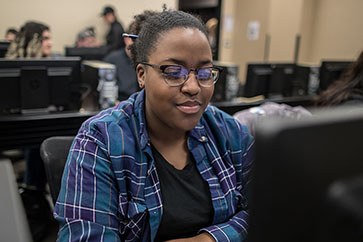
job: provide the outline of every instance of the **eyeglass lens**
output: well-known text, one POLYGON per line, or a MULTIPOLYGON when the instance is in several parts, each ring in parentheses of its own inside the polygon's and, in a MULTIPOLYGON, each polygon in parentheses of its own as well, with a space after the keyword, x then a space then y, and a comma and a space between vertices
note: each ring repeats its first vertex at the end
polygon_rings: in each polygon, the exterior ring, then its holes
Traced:
MULTIPOLYGON (((164 69, 163 73, 175 78, 186 78, 188 75, 189 71, 186 67, 182 66, 178 66, 174 65, 176 66, 168 66, 164 69)), ((210 67, 204 67, 206 68, 201 68, 197 70, 197 74, 196 76, 198 80, 203 80, 211 78, 215 76, 211 76, 212 68, 210 67)))

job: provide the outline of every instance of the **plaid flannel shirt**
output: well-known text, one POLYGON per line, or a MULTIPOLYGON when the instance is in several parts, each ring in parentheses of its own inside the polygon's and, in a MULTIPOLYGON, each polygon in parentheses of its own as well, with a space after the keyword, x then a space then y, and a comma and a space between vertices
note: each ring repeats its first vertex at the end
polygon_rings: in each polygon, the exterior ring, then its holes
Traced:
MULTIPOLYGON (((115 107, 103 111, 86 121, 81 127, 72 145, 63 174, 61 190, 53 214, 60 224, 58 241, 153 241, 161 220, 163 208, 159 181, 150 146, 150 141, 146 130, 144 112, 144 91, 140 91, 115 107)), ((232 117, 212 106, 208 106, 196 127, 190 131, 187 142, 189 150, 195 159, 197 167, 203 179, 207 181, 210 189, 214 211, 213 225, 200 230, 210 233, 216 241, 242 241, 246 236, 248 214, 247 210, 246 187, 249 181, 253 157, 253 138, 248 134, 248 130, 232 117)))

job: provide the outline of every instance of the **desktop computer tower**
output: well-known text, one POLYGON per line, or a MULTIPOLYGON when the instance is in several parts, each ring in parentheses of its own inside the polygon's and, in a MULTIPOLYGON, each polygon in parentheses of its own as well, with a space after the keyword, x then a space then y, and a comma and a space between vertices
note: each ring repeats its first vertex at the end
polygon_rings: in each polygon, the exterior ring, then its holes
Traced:
POLYGON ((117 100, 118 96, 118 88, 116 80, 116 69, 115 65, 108 63, 100 61, 82 61, 82 82, 85 88, 85 97, 82 104, 82 108, 93 111, 95 110, 104 109, 114 105, 117 100))
POLYGON ((293 84, 292 92, 292 96, 297 96, 312 95, 317 94, 319 87, 319 66, 299 65, 296 68, 296 73, 295 78, 293 84))
POLYGON ((211 100, 213 102, 230 101, 237 96, 239 85, 239 81, 238 74, 239 68, 237 64, 232 63, 218 62, 217 61, 213 64, 220 67, 223 69, 218 80, 215 85, 214 93, 211 100))

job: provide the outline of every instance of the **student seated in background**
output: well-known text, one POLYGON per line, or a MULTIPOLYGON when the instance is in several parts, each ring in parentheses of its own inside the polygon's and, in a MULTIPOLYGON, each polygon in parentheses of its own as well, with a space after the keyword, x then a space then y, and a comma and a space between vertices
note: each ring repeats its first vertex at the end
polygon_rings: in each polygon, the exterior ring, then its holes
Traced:
MULTIPOLYGON (((39 148, 26 148, 25 151, 26 169, 24 177, 24 184, 20 190, 21 197, 23 201, 32 235, 34 241, 38 241, 46 235, 51 216, 51 212, 49 203, 45 196, 46 186, 46 177, 43 162, 40 156, 40 149, 39 148)), ((6 58, 12 59, 21 58, 31 58, 50 57, 52 44, 50 29, 47 25, 33 21, 25 23, 21 28, 15 39, 11 44, 6 54, 6 58)))
MULTIPOLYGON (((133 39, 130 37, 124 37, 125 47, 126 48, 115 50, 108 54, 104 59, 104 61, 115 65, 116 67, 116 74, 118 89, 118 100, 121 101, 128 99, 130 95, 135 92, 140 90, 138 85, 136 73, 131 61, 131 55, 129 47, 133 44, 133 39)), ((138 15, 134 16, 134 21, 129 25, 127 34, 138 35, 142 25, 148 17, 155 15, 158 12, 150 11, 144 11, 143 13, 138 15)))
POLYGON ((9 47, 5 57, 11 59, 18 58, 30 58, 49 57, 51 54, 51 50, 52 44, 51 35, 49 27, 41 23, 31 21, 27 22, 22 26, 19 32, 14 40, 9 47))
POLYGON ((103 15, 104 20, 110 27, 110 28, 106 36, 106 43, 108 50, 108 52, 110 52, 117 49, 121 49, 125 47, 125 44, 123 40, 122 35, 124 31, 122 24, 118 21, 114 8, 110 6, 105 6, 101 15, 102 17, 103 15))
POLYGON ((94 27, 87 27, 87 28, 81 31, 77 34, 77 37, 75 45, 77 47, 96 47, 100 46, 100 43, 97 41, 95 32, 94 27))
POLYGON ((9 28, 8 30, 7 28, 7 32, 6 30, 4 41, 10 42, 14 40, 18 31, 14 28, 9 28))
POLYGON ((318 97, 315 102, 317 106, 333 106, 352 105, 363 104, 363 50, 359 56, 356 60, 342 75, 339 80, 336 81, 329 86, 327 90, 323 91, 318 97))
POLYGON ((139 83, 142 90, 114 107, 103 111, 83 124, 72 145, 65 168, 60 193, 53 212, 60 225, 58 241, 77 241, 87 238, 88 241, 222 241, 241 242, 246 236, 248 216, 246 190, 249 184, 253 157, 253 138, 248 134, 248 130, 231 116, 208 104, 213 94, 215 83, 218 79, 221 68, 213 66, 212 52, 205 27, 198 18, 184 12, 167 10, 150 17, 146 20, 137 38, 130 48, 139 83))

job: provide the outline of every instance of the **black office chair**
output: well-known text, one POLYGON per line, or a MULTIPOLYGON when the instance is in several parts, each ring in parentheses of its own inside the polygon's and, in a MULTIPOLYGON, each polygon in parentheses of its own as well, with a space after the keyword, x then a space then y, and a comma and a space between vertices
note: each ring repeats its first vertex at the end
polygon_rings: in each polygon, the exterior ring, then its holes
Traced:
POLYGON ((68 153, 73 140, 75 136, 56 136, 45 139, 42 143, 40 149, 40 153, 43 160, 47 179, 50 189, 51 195, 54 205, 57 199, 61 185, 61 181, 64 168, 68 153))

